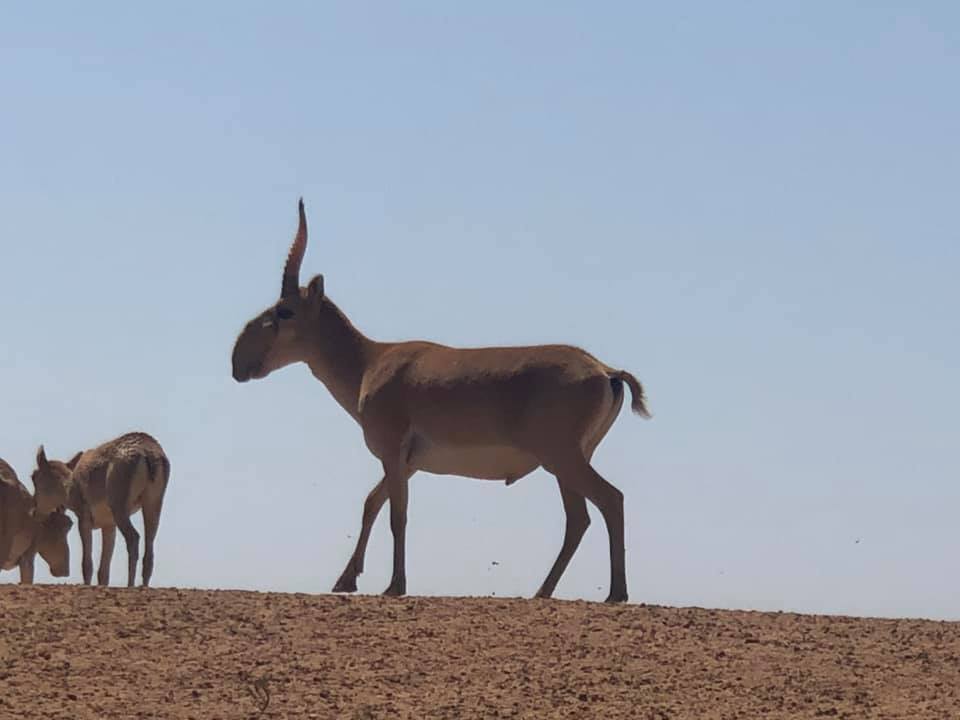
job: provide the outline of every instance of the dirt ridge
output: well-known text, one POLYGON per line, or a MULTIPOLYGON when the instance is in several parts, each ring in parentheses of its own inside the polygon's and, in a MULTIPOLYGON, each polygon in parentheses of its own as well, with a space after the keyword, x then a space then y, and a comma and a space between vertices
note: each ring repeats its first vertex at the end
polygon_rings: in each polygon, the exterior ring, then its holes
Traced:
POLYGON ((960 718, 960 623, 626 605, 491 598, 386 598, 196 590, 0 585, 0 718, 331 718, 357 720, 388 718, 646 718, 960 718))

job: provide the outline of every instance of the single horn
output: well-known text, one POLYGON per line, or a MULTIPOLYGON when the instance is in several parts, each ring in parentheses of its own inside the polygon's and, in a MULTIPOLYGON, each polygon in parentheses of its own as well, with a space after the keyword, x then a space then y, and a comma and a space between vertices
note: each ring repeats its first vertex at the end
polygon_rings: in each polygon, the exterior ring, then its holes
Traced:
POLYGON ((303 199, 299 199, 299 224, 297 232, 288 254, 283 274, 282 289, 281 297, 288 297, 299 293, 299 274, 307 243, 307 227, 303 199))

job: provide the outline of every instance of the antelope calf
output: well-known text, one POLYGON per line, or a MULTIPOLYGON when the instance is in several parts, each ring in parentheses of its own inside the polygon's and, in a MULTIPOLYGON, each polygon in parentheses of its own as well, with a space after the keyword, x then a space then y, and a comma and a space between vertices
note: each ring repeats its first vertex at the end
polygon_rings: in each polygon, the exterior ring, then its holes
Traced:
POLYGON ((232 374, 238 382, 263 378, 284 366, 303 361, 349 415, 360 424, 368 449, 380 460, 384 473, 365 501, 357 546, 333 591, 355 591, 372 525, 388 498, 394 546, 392 579, 384 594, 401 595, 406 592, 405 547, 409 478, 418 470, 512 483, 542 466, 556 477, 566 517, 566 527, 561 550, 536 596, 550 597, 589 524, 586 499, 599 508, 608 529, 611 576, 608 602, 626 601, 623 495, 591 466, 592 455, 621 410, 625 384, 631 389, 633 411, 649 418, 641 385, 631 373, 612 368, 581 349, 563 345, 459 349, 424 341, 377 342, 363 335, 325 293, 323 275, 317 275, 302 289, 298 278, 307 243, 307 225, 302 199, 299 205, 299 227, 285 263, 280 300, 248 322, 232 349, 232 374))
POLYGON ((164 497, 170 474, 170 463, 159 443, 148 434, 136 432, 125 434, 90 450, 79 452, 67 463, 47 459, 42 445, 37 452, 37 468, 33 474, 37 505, 42 513, 66 506, 77 515, 82 547, 82 567, 84 584, 92 582, 92 534, 95 529, 101 530, 101 553, 98 574, 98 585, 108 585, 117 527, 125 539, 128 557, 128 587, 134 587, 139 553, 139 534, 129 518, 142 509, 145 540, 142 574, 143 585, 148 587, 154 565, 154 544, 164 497))
POLYGON ((73 523, 63 512, 54 512, 42 517, 37 511, 34 498, 20 481, 12 467, 0 458, 0 570, 10 570, 19 566, 21 584, 32 584, 34 576, 34 562, 37 551, 47 563, 53 577, 65 577, 69 575, 69 547, 67 537, 73 523))

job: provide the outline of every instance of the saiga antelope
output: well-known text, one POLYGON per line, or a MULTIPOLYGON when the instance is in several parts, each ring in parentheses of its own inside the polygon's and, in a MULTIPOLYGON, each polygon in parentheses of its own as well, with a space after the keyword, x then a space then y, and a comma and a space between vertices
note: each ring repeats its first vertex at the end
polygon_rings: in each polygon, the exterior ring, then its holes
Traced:
POLYGON ((117 527, 124 537, 128 556, 128 587, 134 586, 139 554, 139 534, 129 518, 142 509, 145 540, 142 574, 143 585, 148 587, 154 565, 154 543, 170 472, 170 463, 159 443, 149 434, 136 432, 126 434, 85 452, 81 450, 67 463, 47 459, 43 446, 37 452, 37 468, 33 474, 38 510, 44 513, 65 506, 77 515, 82 547, 82 569, 84 584, 92 583, 92 534, 95 529, 101 530, 101 553, 98 571, 98 585, 108 585, 117 527))
POLYGON ((0 570, 9 570, 19 566, 21 584, 33 584, 35 556, 38 552, 45 561, 54 577, 65 577, 69 575, 69 547, 67 537, 73 523, 67 515, 57 511, 44 516, 37 512, 34 498, 19 480, 12 467, 0 458, 0 570))
POLYGON ((344 409, 361 425, 366 445, 382 464, 384 475, 365 500, 357 545, 333 591, 355 592, 372 526, 384 502, 389 498, 394 570, 385 595, 402 595, 406 592, 405 549, 409 478, 418 470, 512 483, 542 466, 556 477, 567 517, 562 547, 536 597, 550 597, 589 524, 587 498, 600 510, 608 529, 611 576, 608 602, 626 602, 623 495, 591 466, 592 454, 615 420, 623 403, 623 384, 630 386, 633 412, 649 418, 641 383, 628 372, 611 368, 579 348, 561 345, 459 349, 423 341, 377 343, 358 331, 324 291, 323 275, 317 275, 302 289, 298 276, 307 245, 307 225, 302 198, 299 204, 299 226, 285 264, 279 301, 248 322, 233 346, 232 374, 238 382, 264 378, 273 371, 296 362, 304 362, 344 409))

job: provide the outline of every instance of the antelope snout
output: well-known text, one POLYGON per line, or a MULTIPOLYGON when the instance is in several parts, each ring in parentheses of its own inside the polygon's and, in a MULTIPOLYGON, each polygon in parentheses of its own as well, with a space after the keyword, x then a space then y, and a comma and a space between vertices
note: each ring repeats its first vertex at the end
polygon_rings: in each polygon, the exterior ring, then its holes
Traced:
POLYGON ((232 373, 234 380, 241 383, 246 382, 256 376, 260 366, 254 365, 243 366, 234 363, 232 373))

